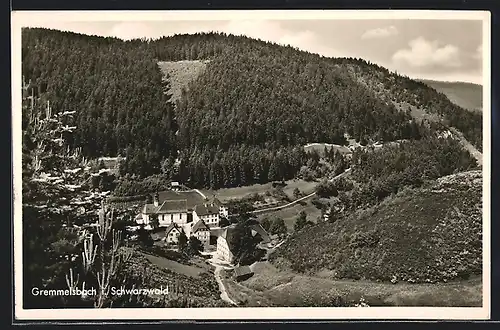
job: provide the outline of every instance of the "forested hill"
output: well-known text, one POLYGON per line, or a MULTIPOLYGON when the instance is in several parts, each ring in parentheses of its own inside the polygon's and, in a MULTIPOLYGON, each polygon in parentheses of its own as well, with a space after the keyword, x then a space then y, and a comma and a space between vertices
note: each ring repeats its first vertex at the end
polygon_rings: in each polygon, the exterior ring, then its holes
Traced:
POLYGON ((380 140, 417 139, 441 126, 414 118, 411 107, 401 107, 404 101, 416 108, 439 116, 438 120, 457 128, 478 148, 481 144, 481 115, 471 113, 453 104, 443 95, 421 83, 390 73, 386 70, 361 60, 326 58, 295 49, 244 37, 212 33, 166 37, 154 41, 142 40, 127 41, 42 29, 24 29, 23 34, 23 76, 31 83, 27 91, 49 98, 54 108, 77 111, 76 124, 78 130, 71 145, 83 147, 83 151, 88 157, 121 155, 128 157, 122 171, 147 176, 172 167, 174 163, 181 166, 170 175, 193 186, 221 187, 292 178, 307 158, 301 146, 309 142, 345 143, 344 133, 363 143, 380 140), (175 107, 169 102, 158 61, 209 60, 205 70, 191 84, 188 92, 183 92, 175 107))
MULTIPOLYGON (((42 29, 25 29, 22 35, 22 68, 25 81, 31 83, 27 92, 43 96, 49 99, 54 110, 76 111, 76 120, 75 124, 78 128, 71 143, 75 146, 80 146, 88 157, 123 154, 127 148, 143 152, 140 158, 149 159, 156 163, 160 161, 160 156, 175 156, 175 130, 173 109, 163 92, 162 76, 146 44, 139 42, 124 42, 118 39, 97 37, 42 29)), ((153 170, 146 168, 145 173, 153 170)))

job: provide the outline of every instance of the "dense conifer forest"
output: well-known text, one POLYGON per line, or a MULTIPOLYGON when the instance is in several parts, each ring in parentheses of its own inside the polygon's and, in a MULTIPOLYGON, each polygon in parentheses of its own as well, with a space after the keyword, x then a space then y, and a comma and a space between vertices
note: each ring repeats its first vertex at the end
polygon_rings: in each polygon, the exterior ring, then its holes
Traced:
POLYGON ((294 178, 308 157, 301 146, 309 142, 346 143, 345 132, 362 144, 370 142, 420 138, 429 132, 429 123, 422 123, 412 117, 409 110, 401 110, 367 85, 360 83, 352 73, 352 67, 356 66, 363 76, 383 81, 387 90, 398 98, 405 98, 429 111, 443 116, 445 124, 457 126, 476 147, 481 144, 481 114, 473 114, 453 104, 445 97, 421 83, 390 73, 384 69, 361 60, 351 59, 333 59, 254 39, 229 35, 209 33, 127 41, 44 29, 23 29, 23 76, 29 87, 26 93, 50 99, 54 108, 66 111, 76 111, 74 123, 79 129, 69 141, 71 147, 81 147, 84 155, 90 158, 121 155, 127 157, 121 168, 121 173, 142 177, 162 173, 195 187, 219 188, 294 178), (173 61, 187 59, 209 59, 208 66, 174 105, 165 93, 168 86, 168 76, 165 82, 157 65, 157 61, 173 61))

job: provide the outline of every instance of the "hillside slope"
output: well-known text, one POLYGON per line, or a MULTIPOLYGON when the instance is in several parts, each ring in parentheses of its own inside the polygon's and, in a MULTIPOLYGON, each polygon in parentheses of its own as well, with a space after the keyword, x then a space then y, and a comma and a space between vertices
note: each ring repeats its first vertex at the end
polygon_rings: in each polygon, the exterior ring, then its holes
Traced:
POLYGON ((401 76, 382 67, 359 60, 339 59, 340 65, 347 67, 351 75, 359 82, 365 85, 372 90, 379 98, 391 103, 397 108, 404 111, 408 111, 413 117, 420 121, 425 120, 440 123, 450 127, 454 127, 463 133, 464 137, 479 150, 482 151, 482 113, 469 111, 451 102, 445 94, 439 92, 420 81, 414 80, 405 76, 401 76))
POLYGON ((483 105, 482 98, 482 91, 483 89, 481 85, 469 83, 461 82, 447 82, 428 80, 421 80, 422 82, 447 96, 450 100, 450 101, 463 108, 474 111, 482 112, 483 105))
POLYGON ((465 279, 473 275, 481 274, 482 264, 482 173, 476 170, 443 177, 418 189, 407 189, 371 208, 359 211, 333 223, 322 223, 296 233, 271 256, 272 262, 281 267, 290 268, 295 271, 328 272, 335 278, 362 279, 387 281, 432 282, 465 279))
POLYGON ((446 125, 456 127, 470 143, 480 149, 482 135, 481 114, 474 114, 453 104, 444 96, 424 84, 390 73, 383 68, 355 59, 335 59, 245 37, 212 33, 202 33, 161 38, 153 41, 141 40, 125 41, 43 29, 23 29, 23 74, 29 85, 26 92, 47 96, 54 108, 75 111, 74 122, 79 131, 70 142, 72 147, 81 147, 85 157, 126 156, 120 171, 142 177, 168 172, 172 179, 199 188, 205 187, 216 189, 294 178, 310 157, 305 152, 303 146, 309 143, 346 144, 345 132, 361 143, 419 138, 423 135, 446 129, 446 125), (433 115, 440 124, 420 122, 419 118, 433 115), (418 117, 400 105, 405 102, 421 113, 418 117), (175 109, 165 92, 170 90, 178 104, 175 109), (179 93, 188 83, 190 92, 179 93))

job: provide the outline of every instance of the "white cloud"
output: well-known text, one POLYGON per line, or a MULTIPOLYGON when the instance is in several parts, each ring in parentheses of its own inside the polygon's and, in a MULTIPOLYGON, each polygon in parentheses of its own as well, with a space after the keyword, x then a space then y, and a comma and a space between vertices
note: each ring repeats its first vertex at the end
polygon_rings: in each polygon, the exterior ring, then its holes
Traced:
POLYGON ((478 46, 475 53, 474 52, 473 58, 478 59, 482 59, 483 57, 483 46, 482 44, 478 46))
POLYGON ((383 38, 389 37, 392 36, 397 35, 399 32, 396 27, 391 25, 386 27, 372 29, 365 31, 361 37, 362 39, 383 38))
POLYGON ((454 45, 448 44, 441 47, 437 41, 429 41, 421 37, 419 37, 409 42, 410 49, 399 49, 392 57, 393 61, 399 64, 405 63, 413 67, 419 67, 417 68, 434 66, 451 67, 461 67, 460 54, 459 48, 454 45))

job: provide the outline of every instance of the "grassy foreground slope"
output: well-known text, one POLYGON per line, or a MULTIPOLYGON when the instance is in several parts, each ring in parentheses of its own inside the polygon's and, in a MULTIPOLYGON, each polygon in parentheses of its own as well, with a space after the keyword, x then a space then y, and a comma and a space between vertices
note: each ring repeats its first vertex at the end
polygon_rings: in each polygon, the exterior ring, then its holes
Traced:
POLYGON ((290 271, 278 269, 267 262, 260 262, 251 266, 256 274, 249 279, 239 283, 227 280, 228 290, 231 294, 231 298, 241 305, 249 307, 263 306, 296 307, 345 307, 354 306, 363 299, 370 306, 398 306, 469 307, 482 306, 482 285, 480 276, 464 281, 433 284, 428 283, 420 284, 413 284, 402 282, 394 284, 369 281, 335 280, 327 278, 324 273, 317 276, 298 274, 290 271))
POLYGON ((471 276, 481 274, 482 262, 482 178, 481 171, 471 171, 440 178, 435 182, 414 190, 407 189, 371 208, 359 211, 333 223, 321 223, 296 233, 271 256, 270 260, 278 267, 300 272, 304 271, 329 273, 331 278, 363 279, 381 281, 406 281, 412 283, 429 283, 459 279, 466 279, 471 276))

